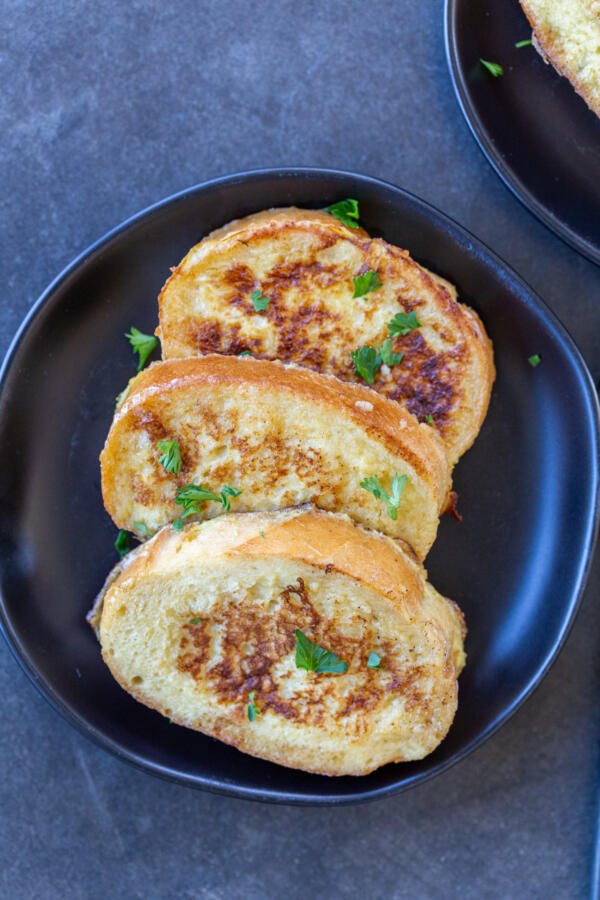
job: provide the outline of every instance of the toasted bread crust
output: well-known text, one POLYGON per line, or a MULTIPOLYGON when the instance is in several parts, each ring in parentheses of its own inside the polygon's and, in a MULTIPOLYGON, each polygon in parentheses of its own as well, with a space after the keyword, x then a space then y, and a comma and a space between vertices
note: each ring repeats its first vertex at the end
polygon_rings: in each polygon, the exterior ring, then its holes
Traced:
POLYGON ((535 0, 519 0, 533 31, 533 44, 544 60, 550 63, 559 74, 567 79, 596 115, 600 117, 600 7, 595 0, 563 0, 550 2, 535 0))
POLYGON ((476 313, 456 301, 454 288, 413 261, 407 252, 378 239, 371 240, 362 229, 352 230, 325 212, 293 209, 266 210, 236 221, 216 231, 192 248, 168 279, 159 296, 159 333, 165 359, 215 352, 235 355, 247 350, 257 357, 291 362, 353 382, 360 382, 349 354, 363 344, 377 346, 390 336, 386 325, 397 312, 416 312, 422 327, 394 339, 394 351, 405 355, 400 364, 376 378, 373 388, 390 399, 398 401, 422 421, 430 417, 443 438, 452 464, 472 443, 484 419, 495 374, 491 345, 476 313), (369 269, 378 272, 384 285, 364 299, 353 299, 352 277, 369 269), (267 309, 257 314, 249 298, 256 288, 272 299, 267 309))
MULTIPOLYGON (((199 358, 155 363, 132 380, 127 395, 117 412, 101 456, 102 488, 105 507, 119 527, 138 532, 135 522, 143 522, 151 532, 178 517, 182 509, 175 504, 176 489, 190 483, 212 485, 211 490, 228 483, 244 492, 233 501, 236 511, 267 509, 311 501, 323 508, 348 512, 361 523, 408 541, 422 559, 436 536, 437 519, 445 501, 451 480, 443 444, 434 430, 374 391, 297 367, 269 361, 214 355, 199 358), (409 479, 396 522, 387 515, 384 504, 359 486, 361 478, 407 473, 409 479), (160 439, 178 439, 184 464, 176 477, 159 466, 156 444, 160 439), (371 470, 386 461, 384 472, 371 470)), ((223 512, 212 503, 207 516, 223 512)))
POLYGON ((460 611, 425 582, 426 574, 405 546, 353 525, 347 517, 306 509, 257 514, 235 515, 187 527, 182 533, 167 527, 132 554, 108 583, 97 612, 104 659, 120 685, 141 702, 170 717, 173 722, 205 732, 251 754, 285 765, 327 775, 366 774, 386 762, 420 758, 434 749, 450 728, 457 702, 456 680, 464 662, 464 624, 460 611), (294 627, 307 629, 349 663, 347 676, 317 675, 296 669, 293 663, 294 627), (195 573, 204 586, 214 573, 225 597, 229 596, 229 582, 248 586, 226 613, 217 601, 181 601, 180 579, 195 573), (153 631, 163 632, 163 615, 173 633, 170 639, 160 637, 158 655, 140 658, 130 649, 129 634, 142 635, 149 618, 153 631), (291 578, 300 571, 305 576, 279 593, 273 575, 266 589, 263 574, 280 571, 291 578), (374 641, 386 656, 381 672, 367 669, 365 662, 374 641), (168 588, 158 608, 147 600, 155 578, 168 588), (255 722, 247 721, 248 692, 255 691, 261 711, 255 722), (332 607, 326 597, 345 593, 344 607, 332 607), (216 652, 212 630, 215 623, 220 636, 216 652), (404 654, 403 641, 415 647, 404 654), (258 597, 252 585, 264 585, 258 597))

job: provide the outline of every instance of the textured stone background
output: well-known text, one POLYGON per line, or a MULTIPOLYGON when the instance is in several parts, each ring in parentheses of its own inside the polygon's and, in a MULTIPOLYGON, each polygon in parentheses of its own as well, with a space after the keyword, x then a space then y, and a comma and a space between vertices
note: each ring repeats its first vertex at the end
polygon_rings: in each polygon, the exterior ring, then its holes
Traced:
MULTIPOLYGON (((579 344, 597 380, 600 374, 600 270, 561 243, 518 204, 495 176, 473 141, 454 98, 444 58, 441 2, 316 2, 312 0, 120 2, 4 0, 0 61, 1 179, 3 301, 0 305, 0 350, 5 350, 22 317, 50 279, 92 241, 146 204, 206 178, 250 167, 302 164, 350 168, 388 179, 416 193, 456 218, 506 259, 558 313, 579 344)), ((365 807, 324 810, 269 807, 212 796, 153 779, 102 752, 70 728, 38 695, 1 642, 0 646, 1 727, 0 732, 0 895, 9 898, 303 898, 315 896, 387 898, 574 898, 588 895, 594 833, 600 714, 597 653, 600 621, 597 599, 600 572, 597 564, 578 620, 560 660, 532 699, 491 742, 443 777, 396 798, 365 807)))

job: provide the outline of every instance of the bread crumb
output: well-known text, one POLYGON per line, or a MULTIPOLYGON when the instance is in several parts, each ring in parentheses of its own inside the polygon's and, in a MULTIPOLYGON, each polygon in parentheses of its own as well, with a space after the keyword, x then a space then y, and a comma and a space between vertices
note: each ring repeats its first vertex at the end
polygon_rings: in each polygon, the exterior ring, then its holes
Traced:
POLYGON ((373 410, 373 404, 367 401, 364 401, 355 401, 355 406, 360 409, 367 412, 373 410))
POLYGON ((399 427, 400 429, 404 429, 406 426, 406 420, 402 419, 399 422, 399 427))

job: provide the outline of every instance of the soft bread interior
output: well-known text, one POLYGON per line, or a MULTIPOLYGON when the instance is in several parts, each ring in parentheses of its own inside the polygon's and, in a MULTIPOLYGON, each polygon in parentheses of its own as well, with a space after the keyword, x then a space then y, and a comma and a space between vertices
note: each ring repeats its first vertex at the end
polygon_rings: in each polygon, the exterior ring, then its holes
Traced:
MULTIPOLYGON (((310 502, 325 510, 345 512, 359 523, 407 541, 422 559, 433 542, 450 483, 449 467, 441 442, 433 430, 375 392, 306 370, 271 362, 215 356, 154 364, 135 379, 115 418, 101 457, 103 499, 117 526, 140 534, 140 524, 151 533, 182 514, 176 500, 178 488, 190 483, 206 485, 216 492, 225 484, 242 491, 230 501, 233 511, 271 510, 310 502), (407 476, 396 518, 391 517, 385 502, 360 486, 363 479, 377 475, 388 492, 394 475, 407 476), (158 440, 178 440, 183 463, 178 476, 168 472, 159 463, 158 440)), ((209 502, 199 511, 199 518, 209 518, 224 512, 219 502, 209 502)))
POLYGON ((407 252, 378 239, 371 240, 362 229, 350 229, 326 212, 291 208, 262 211, 217 230, 191 249, 166 283, 159 298, 160 334, 164 359, 186 357, 213 352, 234 354, 249 350, 256 357, 291 362, 350 381, 362 383, 351 360, 351 352, 363 345, 378 347, 390 336, 388 325, 397 313, 414 313, 421 327, 393 338, 394 351, 404 355, 398 365, 381 367, 371 388, 406 407, 422 421, 431 421, 442 436, 452 465, 472 443, 486 414, 494 372, 491 345, 477 314, 457 302, 455 288, 418 265, 407 252), (368 270, 377 273, 382 284, 363 298, 354 297, 354 278, 368 270), (269 307, 257 312, 250 298, 254 289, 269 297, 269 307))
POLYGON ((97 613, 103 657, 120 684, 142 702, 180 724, 203 731, 247 752, 286 765, 331 775, 364 774, 387 762, 423 758, 443 739, 453 719, 457 700, 457 676, 463 664, 462 621, 457 609, 426 583, 423 569, 398 544, 357 528, 344 518, 311 511, 293 511, 268 515, 234 516, 189 527, 179 533, 168 527, 134 554, 108 585, 97 613), (295 628, 348 663, 345 675, 317 674, 295 666, 295 628), (377 558, 394 572, 394 586, 374 575, 377 558), (247 713, 250 691, 260 713, 250 722, 247 713), (366 666, 371 651, 382 657, 380 670, 366 666), (362 558, 366 558, 366 581, 359 577, 362 558), (312 545, 321 534, 321 549, 312 545))

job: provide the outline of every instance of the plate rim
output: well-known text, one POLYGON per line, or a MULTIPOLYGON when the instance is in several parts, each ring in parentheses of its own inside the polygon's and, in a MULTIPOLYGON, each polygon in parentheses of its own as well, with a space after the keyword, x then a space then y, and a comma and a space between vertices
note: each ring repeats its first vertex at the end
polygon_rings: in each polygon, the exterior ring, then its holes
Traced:
POLYGON ((458 60, 458 38, 456 28, 456 17, 460 0, 445 0, 444 29, 445 53, 454 93, 460 109, 474 139, 488 162, 504 184, 526 209, 540 220, 549 230, 591 262, 600 266, 600 246, 597 247, 573 230, 536 198, 497 151, 492 137, 482 124, 458 60))
POLYGON ((465 243, 489 265, 510 279, 519 292, 521 300, 535 310, 545 328, 555 332, 560 338, 566 354, 571 358, 578 372, 582 393, 592 414, 587 424, 590 446, 595 448, 593 475, 594 489, 586 522, 586 536, 566 613, 541 666, 513 700, 483 731, 450 757, 426 772, 414 774, 398 783, 333 795, 328 795, 234 785, 217 778, 191 775, 150 760, 126 748, 74 711, 40 675, 14 630, 6 610, 4 592, 0 586, 0 630, 14 658, 41 695, 63 718, 94 743, 137 768, 167 780, 213 793, 244 799, 299 806, 338 806, 365 803, 396 795, 440 775, 479 748, 503 726, 532 695, 542 682, 557 659, 573 626, 591 570, 600 522, 600 408, 594 383, 585 361, 575 342, 557 316, 516 271, 482 241, 437 207, 393 183, 365 174, 341 169, 310 166, 254 168, 216 177, 183 189, 145 207, 105 233, 81 252, 51 281, 26 314, 10 343, 0 367, 0 417, 6 400, 6 383, 16 354, 32 322, 53 300, 59 287, 84 264, 122 234, 145 218, 163 208, 209 188, 268 177, 340 177, 396 192, 427 214, 429 218, 447 228, 454 237, 465 243))

